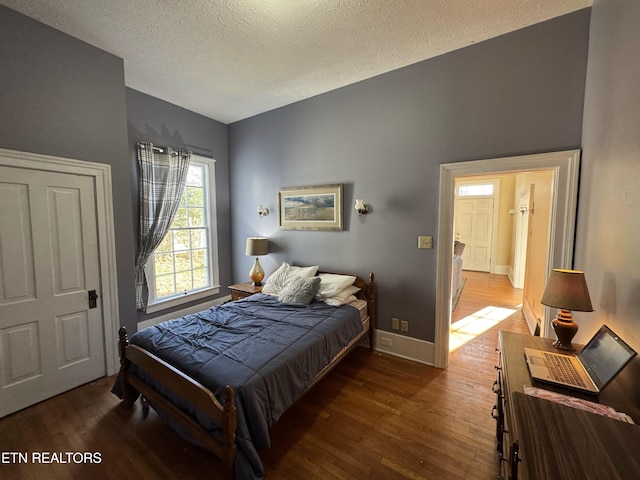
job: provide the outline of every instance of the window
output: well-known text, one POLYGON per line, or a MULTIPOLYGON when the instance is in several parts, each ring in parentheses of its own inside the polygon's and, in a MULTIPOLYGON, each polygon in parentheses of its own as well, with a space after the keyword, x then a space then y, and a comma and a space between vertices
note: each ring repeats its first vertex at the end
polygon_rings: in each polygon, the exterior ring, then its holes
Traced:
POLYGON ((474 184, 462 185, 458 187, 458 196, 462 197, 465 196, 492 196, 494 192, 494 185, 491 183, 487 184, 474 184))
POLYGON ((168 233, 153 254, 146 268, 149 291, 148 313, 218 293, 218 284, 215 212, 215 160, 192 155, 185 188, 176 214, 168 233))

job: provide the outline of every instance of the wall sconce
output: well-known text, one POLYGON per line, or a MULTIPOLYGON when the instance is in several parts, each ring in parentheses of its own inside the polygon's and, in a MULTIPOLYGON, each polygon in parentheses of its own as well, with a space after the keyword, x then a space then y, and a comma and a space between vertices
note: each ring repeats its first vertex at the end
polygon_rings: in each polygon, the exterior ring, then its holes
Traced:
POLYGON ((525 205, 520 205, 518 209, 518 210, 523 216, 528 213, 530 213, 532 216, 534 212, 533 204, 530 209, 529 207, 525 205))
POLYGON ((355 209, 359 216, 360 215, 367 214, 368 212, 368 208, 366 204, 364 203, 364 199, 356 199, 355 202, 355 209))
POLYGON ((269 209, 265 207, 261 204, 259 204, 257 208, 257 213, 259 214, 260 218, 262 218, 269 215, 269 209))

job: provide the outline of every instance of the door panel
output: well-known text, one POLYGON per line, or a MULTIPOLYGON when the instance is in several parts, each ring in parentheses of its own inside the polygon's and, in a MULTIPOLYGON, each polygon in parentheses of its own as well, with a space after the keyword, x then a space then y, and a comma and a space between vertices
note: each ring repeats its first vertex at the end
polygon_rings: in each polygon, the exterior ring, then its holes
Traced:
POLYGON ((0 306, 33 299, 35 295, 35 276, 33 264, 33 247, 31 233, 29 226, 31 222, 28 205, 28 190, 27 185, 0 183, 0 227, 0 246, 2 250, 0 257, 1 264, 0 287, 0 306), (4 228, 5 224, 12 228, 4 228))
POLYGON ((492 237, 493 223, 493 198, 471 199, 459 199, 456 202, 455 229, 456 239, 466 244, 463 254, 463 269, 489 272, 491 265, 492 237))
POLYGON ((5 387, 11 386, 38 376, 42 373, 38 346, 39 342, 38 326, 38 322, 31 322, 7 328, 0 331, 0 344, 3 352, 8 352, 2 357, 3 363, 2 367, 3 373, 3 383, 5 387))
POLYGON ((102 308, 89 309, 87 289, 100 291, 100 276, 97 239, 95 188, 92 177, 0 166, 0 261, 2 285, 0 297, 0 417, 106 374, 102 308))
POLYGON ((86 311, 84 312, 76 312, 56 318, 58 353, 58 363, 61 369, 90 358, 90 353, 89 346, 90 342, 89 333, 89 323, 86 311))
POLYGON ((64 189, 58 188, 48 188, 49 222, 50 236, 52 243, 54 283, 54 295, 61 295, 86 290, 83 267, 82 228, 80 217, 80 193, 78 189, 64 189))

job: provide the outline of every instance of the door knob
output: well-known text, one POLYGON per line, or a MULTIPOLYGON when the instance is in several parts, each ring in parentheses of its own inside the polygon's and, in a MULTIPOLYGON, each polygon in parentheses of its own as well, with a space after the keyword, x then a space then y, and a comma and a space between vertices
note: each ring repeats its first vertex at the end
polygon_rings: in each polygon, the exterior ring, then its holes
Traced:
POLYGON ((98 295, 96 290, 89 290, 88 293, 89 307, 90 309, 98 307, 97 306, 97 301, 98 295))

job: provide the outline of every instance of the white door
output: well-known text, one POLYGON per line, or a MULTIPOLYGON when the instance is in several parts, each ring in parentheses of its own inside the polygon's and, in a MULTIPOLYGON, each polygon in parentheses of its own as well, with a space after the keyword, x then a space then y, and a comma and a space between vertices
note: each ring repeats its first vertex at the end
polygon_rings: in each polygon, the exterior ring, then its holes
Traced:
POLYGON ((520 197, 518 205, 516 209, 516 234, 514 258, 514 272, 512 284, 514 288, 524 288, 525 273, 526 269, 528 239, 530 211, 530 199, 532 190, 535 186, 532 184, 526 189, 520 197))
POLYGON ((458 198, 456 202, 455 229, 455 239, 466 244, 463 254, 463 269, 490 272, 491 262, 493 220, 493 198, 471 199, 462 199, 458 198))
POLYGON ((89 308, 88 292, 94 290, 100 295, 100 279, 94 178, 85 176, 0 166, 0 382, 0 417, 93 380, 106 374, 101 298, 96 299, 96 308, 89 308))

